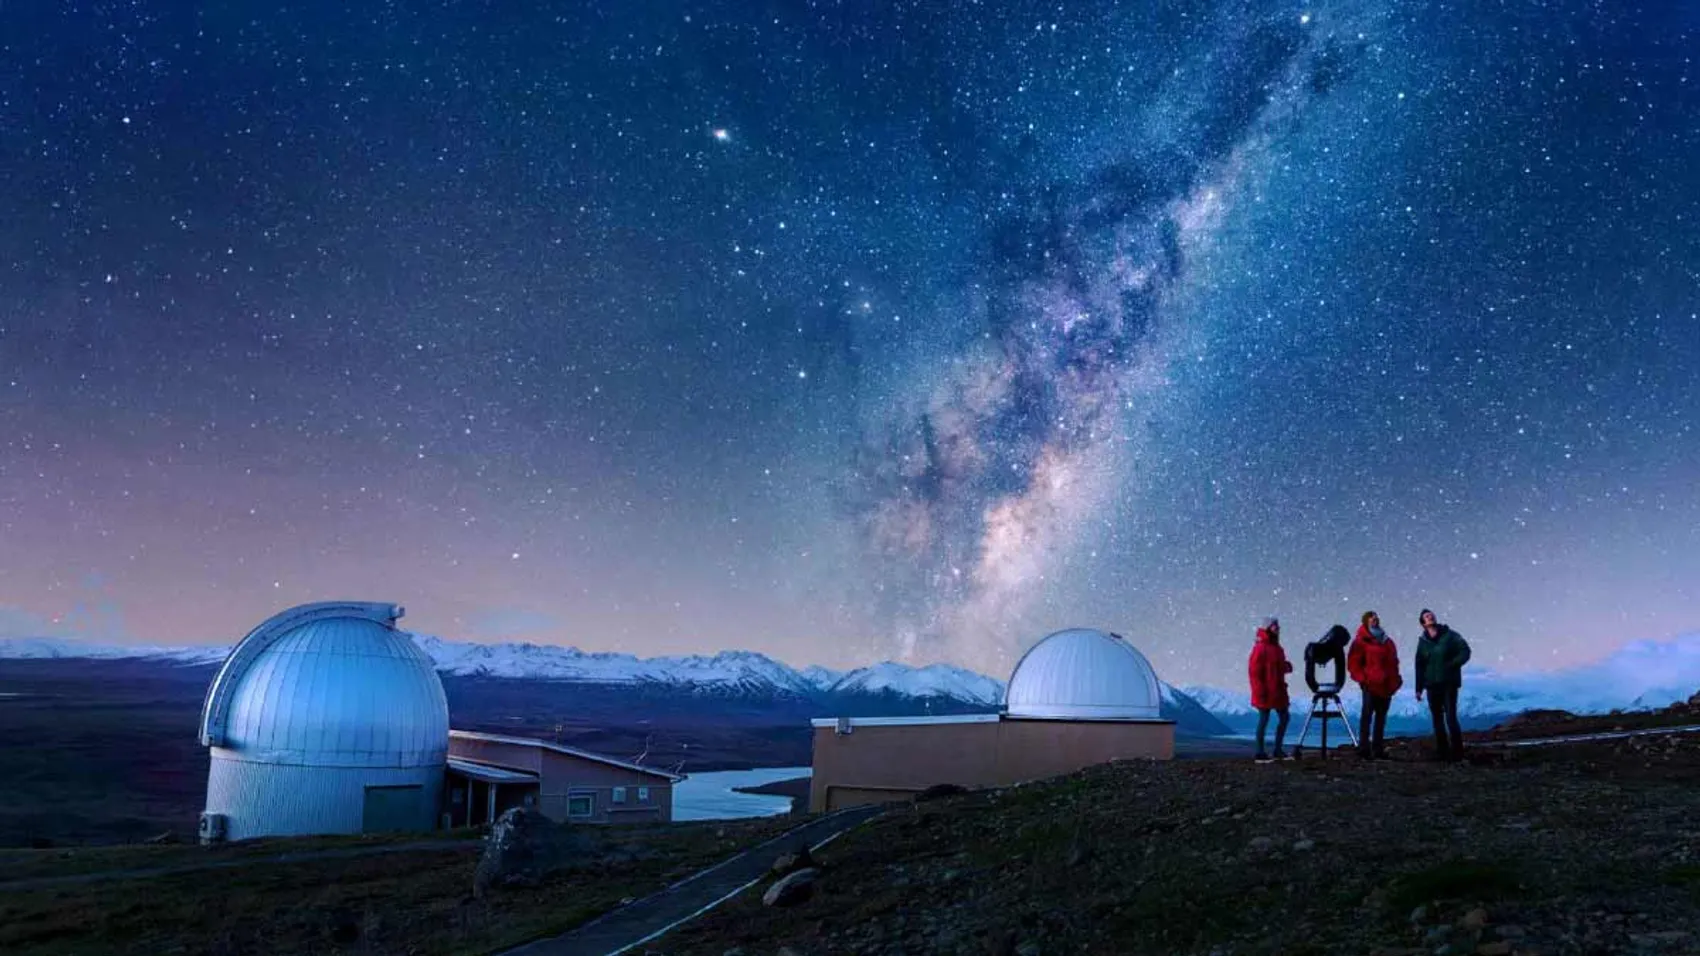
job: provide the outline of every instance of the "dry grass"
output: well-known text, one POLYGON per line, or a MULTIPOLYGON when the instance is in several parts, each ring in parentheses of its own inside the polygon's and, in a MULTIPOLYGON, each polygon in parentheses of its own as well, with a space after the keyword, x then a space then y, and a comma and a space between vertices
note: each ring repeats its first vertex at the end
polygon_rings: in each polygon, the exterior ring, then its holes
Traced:
POLYGON ((1693 787, 1700 778, 1700 737, 1655 745, 1595 745, 1524 750, 1465 766, 1409 761, 1366 764, 1353 759, 1260 766, 1246 760, 1111 764, 1042 783, 900 808, 828 846, 816 899, 790 910, 765 908, 754 893, 651 945, 647 952, 717 956, 732 948, 768 954, 787 944, 802 953, 1015 953, 1026 945, 1044 951, 1159 955, 1436 952, 1441 944, 1549 954, 1691 952, 1700 935, 1700 850, 1696 850, 1693 787), (1486 913, 1486 926, 1463 925, 1477 907, 1486 913))
MULTIPOLYGON (((236 954, 270 953, 455 954, 483 953, 565 931, 618 905, 623 898, 644 896, 786 828, 782 819, 608 829, 611 842, 640 845, 647 853, 640 859, 607 863, 589 871, 565 874, 539 887, 502 891, 483 901, 471 899, 476 843, 461 849, 281 863, 258 859, 242 867, 0 894, 0 951, 9 954, 236 954)), ((139 847, 110 857, 128 869, 147 858, 139 847)), ((184 847, 157 847, 160 860, 182 861, 184 847)))

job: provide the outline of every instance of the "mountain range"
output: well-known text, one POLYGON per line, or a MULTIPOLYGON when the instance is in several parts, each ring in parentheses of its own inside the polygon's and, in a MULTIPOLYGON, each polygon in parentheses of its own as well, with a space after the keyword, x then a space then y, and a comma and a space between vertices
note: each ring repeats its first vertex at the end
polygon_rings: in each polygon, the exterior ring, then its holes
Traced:
MULTIPOLYGON (((947 663, 917 667, 889 661, 844 671, 815 666, 798 669, 754 651, 724 651, 716 654, 644 658, 613 652, 585 652, 572 647, 523 643, 482 644, 413 635, 443 674, 468 677, 662 688, 682 693, 811 702, 823 708, 875 707, 882 712, 957 712, 995 709, 1003 698, 1004 682, 947 663)), ((1558 709, 1580 714, 1656 708, 1689 698, 1700 686, 1700 635, 1700 631, 1666 640, 1628 643, 1595 664, 1544 673, 1505 674, 1485 667, 1468 669, 1460 701, 1460 716, 1479 724, 1531 709, 1558 709)), ((1256 719, 1245 691, 1205 686, 1176 687, 1163 683, 1163 712, 1185 731, 1201 734, 1241 732, 1256 719)), ((230 649, 222 646, 146 647, 96 644, 46 638, 0 640, 0 658, 141 658, 209 667, 222 661, 230 649)), ((1415 700, 1410 683, 1395 699, 1391 719, 1410 723, 1427 721, 1426 705, 1415 700)), ((1300 674, 1291 680, 1296 720, 1309 705, 1300 674)), ((1347 707, 1355 712, 1356 694, 1347 694, 1347 707)))

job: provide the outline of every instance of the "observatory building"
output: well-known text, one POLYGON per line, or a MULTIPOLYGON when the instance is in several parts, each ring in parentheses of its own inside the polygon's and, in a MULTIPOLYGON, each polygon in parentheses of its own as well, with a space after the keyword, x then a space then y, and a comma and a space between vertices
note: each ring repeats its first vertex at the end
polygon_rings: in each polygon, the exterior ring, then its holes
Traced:
POLYGON ((817 719, 814 725, 811 811, 820 812, 868 803, 908 799, 930 787, 947 783, 968 788, 1006 785, 1068 773, 1095 764, 1121 759, 1172 759, 1174 752, 1174 722, 1161 717, 1161 686, 1147 658, 1120 635, 1089 629, 1070 629, 1053 633, 1032 646, 1017 664, 1007 684, 1004 703, 999 713, 932 717, 817 719))
POLYGON ((445 693, 432 661, 396 623, 404 609, 385 603, 325 602, 294 607, 263 622, 234 647, 208 689, 201 720, 200 742, 211 750, 206 807, 200 822, 203 842, 279 835, 329 834, 431 829, 437 821, 447 766, 449 716, 445 693))

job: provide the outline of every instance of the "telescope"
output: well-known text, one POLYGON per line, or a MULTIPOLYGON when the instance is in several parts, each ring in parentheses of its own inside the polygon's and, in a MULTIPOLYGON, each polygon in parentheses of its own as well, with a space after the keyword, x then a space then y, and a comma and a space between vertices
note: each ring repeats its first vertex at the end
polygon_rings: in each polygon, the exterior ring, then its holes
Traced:
POLYGON ((1305 680, 1313 695, 1334 696, 1344 687, 1346 675, 1346 649, 1350 641, 1350 635, 1343 626, 1336 624, 1321 638, 1307 645, 1304 652, 1305 668, 1305 680), (1317 670, 1330 664, 1333 668, 1332 680, 1326 683, 1318 683, 1317 670))
POLYGON ((1345 712, 1339 695, 1345 684, 1346 672, 1346 650, 1350 641, 1350 634, 1343 626, 1336 624, 1327 631, 1322 638, 1307 645, 1304 652, 1306 684, 1312 692, 1312 707, 1293 750, 1294 757, 1301 757, 1312 721, 1319 721, 1321 733, 1321 754, 1325 760, 1328 755, 1328 724, 1330 720, 1338 720, 1345 725, 1348 735, 1355 747, 1358 743, 1349 718, 1345 712), (1333 669, 1332 682, 1318 682, 1317 671, 1331 664, 1333 669))

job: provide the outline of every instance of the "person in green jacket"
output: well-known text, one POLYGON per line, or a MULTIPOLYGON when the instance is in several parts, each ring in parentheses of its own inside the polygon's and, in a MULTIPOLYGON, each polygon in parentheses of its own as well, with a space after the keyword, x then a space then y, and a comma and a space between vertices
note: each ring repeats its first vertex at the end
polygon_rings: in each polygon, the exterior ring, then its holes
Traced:
POLYGON ((1457 710, 1462 668, 1470 660, 1471 650, 1463 636, 1438 620, 1432 609, 1423 609, 1418 617, 1423 632, 1417 643, 1415 666, 1417 700, 1422 701, 1426 690, 1436 741, 1437 759, 1451 761, 1461 760, 1463 743, 1457 710))

